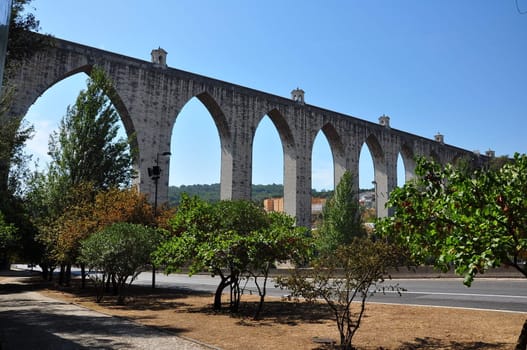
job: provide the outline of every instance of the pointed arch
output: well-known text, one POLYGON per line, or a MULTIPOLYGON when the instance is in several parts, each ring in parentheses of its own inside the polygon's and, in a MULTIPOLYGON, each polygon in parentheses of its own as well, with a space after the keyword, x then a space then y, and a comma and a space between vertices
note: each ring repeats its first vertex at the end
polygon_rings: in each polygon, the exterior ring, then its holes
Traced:
POLYGON ((385 159, 385 153, 378 139, 371 133, 366 139, 364 143, 365 143, 370 151, 373 163, 374 179, 373 181, 376 211, 378 217, 382 217, 387 216, 387 211, 385 205, 387 201, 389 189, 388 188, 388 171, 385 159))
POLYGON ((269 111, 268 110, 267 115, 271 120, 275 126, 277 130, 281 140, 283 149, 284 149, 284 153, 288 153, 286 151, 290 149, 295 149, 295 143, 294 139, 293 134, 286 120, 280 112, 276 109, 273 109, 269 111))
POLYGON ((329 144, 332 156, 333 168, 333 183, 335 187, 346 170, 345 149, 341 135, 337 131, 335 127, 330 123, 325 123, 321 129, 327 140, 329 144))
POLYGON ((260 119, 253 136, 251 162, 252 166, 251 177, 251 181, 253 185, 265 184, 283 184, 284 172, 284 147, 276 126, 267 114, 260 119))
MULTIPOLYGON (((177 185, 202 184, 207 185, 220 182, 223 170, 222 163, 225 158, 225 154, 230 155, 230 148, 226 147, 228 151, 224 152, 222 145, 222 134, 224 143, 229 134, 224 122, 221 118, 222 114, 220 108, 208 94, 204 93, 190 98, 183 106, 173 120, 171 139, 170 183, 177 185), (206 144, 201 140, 207 139, 206 144)), ((221 197, 221 187, 217 196, 221 197)))
POLYGON ((215 123, 218 130, 220 136, 220 140, 222 144, 222 150, 223 148, 223 143, 230 144, 231 140, 231 135, 226 117, 218 103, 215 100, 208 92, 203 92, 194 96, 206 107, 213 119, 215 123))
MULTIPOLYGON (((74 68, 66 70, 55 76, 46 75, 47 80, 38 85, 38 90, 32 94, 28 94, 29 98, 26 103, 26 106, 19 106, 24 109, 21 111, 20 115, 25 115, 29 109, 29 107, 35 103, 39 97, 58 83, 80 73, 85 73, 88 79, 94 67, 92 64, 85 64, 74 68)), ((125 128, 127 134, 129 138, 132 138, 133 145, 137 146, 137 140, 133 137, 135 133, 135 128, 127 108, 123 102, 118 91, 114 88, 110 91, 105 91, 106 94, 116 109, 125 128)), ((112 76, 105 71, 107 78, 112 82, 112 76)))
MULTIPOLYGON (((196 99, 202 107, 203 106, 207 113, 212 119, 216 131, 219 138, 220 158, 219 172, 220 182, 220 199, 231 199, 232 195, 232 183, 228 179, 232 179, 233 165, 233 159, 232 138, 229 126, 229 124, 221 107, 210 93, 206 91, 203 91, 189 98, 180 109, 178 115, 172 119, 172 139, 177 120, 184 108, 194 99, 196 99)), ((171 168, 175 167, 175 163, 171 168)))
MULTIPOLYGON (((404 182, 408 182, 410 180, 415 177, 415 168, 416 164, 415 159, 415 155, 412 148, 406 143, 402 143, 399 154, 402 160, 404 167, 404 178, 404 182)), ((398 184, 402 183, 398 178, 398 184)))
MULTIPOLYGON (((95 66, 91 65, 83 65, 64 72, 57 76, 46 75, 46 79, 43 83, 38 85, 38 91, 34 94, 28 94, 30 104, 26 108, 21 115, 27 116, 34 104, 38 104, 38 100, 49 91, 61 83, 66 81, 75 76, 85 74, 85 78, 84 83, 80 83, 73 89, 79 89, 74 92, 74 96, 68 105, 73 105, 80 91, 86 89, 86 82, 95 66)), ((128 111, 120 96, 119 91, 116 90, 114 84, 110 75, 105 71, 106 77, 112 84, 109 91, 103 91, 114 107, 118 114, 126 135, 130 143, 130 147, 133 149, 138 149, 138 143, 135 131, 135 127, 128 111)), ((134 157, 133 162, 133 167, 137 172, 139 168, 139 160, 135 151, 131 153, 134 157)), ((55 115, 54 117, 62 118, 67 109, 64 108, 60 115, 55 115)), ((66 107, 67 101, 60 106, 66 107)))
MULTIPOLYGON (((281 112, 277 109, 273 108, 259 118, 256 125, 259 125, 264 117, 266 116, 270 119, 276 130, 280 139, 282 148, 283 166, 283 186, 284 190, 283 197, 284 201, 283 206, 285 212, 296 217, 297 213, 297 150, 293 133, 287 121, 281 112)), ((254 140, 256 129, 252 136, 251 147, 254 147, 254 140)))
POLYGON ((327 135, 322 130, 319 130, 314 139, 311 149, 311 177, 312 181, 311 186, 312 189, 323 190, 321 189, 332 191, 335 186, 334 153, 331 148, 327 135))

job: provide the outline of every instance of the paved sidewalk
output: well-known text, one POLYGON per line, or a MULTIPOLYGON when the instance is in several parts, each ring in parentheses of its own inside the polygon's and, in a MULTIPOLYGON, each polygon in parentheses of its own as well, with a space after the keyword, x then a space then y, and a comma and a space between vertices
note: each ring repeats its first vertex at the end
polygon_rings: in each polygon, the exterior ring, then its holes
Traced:
POLYGON ((103 314, 85 308, 46 297, 34 291, 20 291, 20 288, 13 288, 17 283, 21 283, 24 279, 9 277, 0 281, 0 350, 51 349, 55 350, 86 349, 149 349, 162 350, 166 349, 201 350, 214 348, 176 336, 169 332, 150 327, 143 326, 124 319, 103 314))

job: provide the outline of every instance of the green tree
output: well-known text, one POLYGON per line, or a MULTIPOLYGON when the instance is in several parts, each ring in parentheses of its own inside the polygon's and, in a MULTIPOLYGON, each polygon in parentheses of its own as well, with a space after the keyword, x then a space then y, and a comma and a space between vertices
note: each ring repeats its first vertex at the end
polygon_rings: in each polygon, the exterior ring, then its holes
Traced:
POLYGON ((250 201, 222 201, 210 204, 196 197, 189 197, 184 195, 175 215, 170 221, 173 235, 157 249, 155 265, 164 265, 167 273, 174 272, 184 266, 188 266, 190 276, 203 270, 221 278, 214 297, 214 309, 222 309, 221 296, 226 287, 230 287, 230 311, 238 312, 241 294, 240 281, 249 275, 255 278, 264 277, 264 284, 259 286, 262 303, 265 296, 265 286, 269 270, 274 262, 297 258, 303 246, 304 229, 294 227, 292 219, 282 215, 270 215, 250 201))
POLYGON ((92 183, 96 191, 109 188, 129 185, 133 174, 132 165, 132 154, 127 139, 117 138, 119 116, 111 102, 110 97, 113 93, 112 85, 102 70, 94 68, 87 83, 87 89, 80 92, 74 107, 68 107, 66 115, 61 121, 58 132, 52 133, 49 153, 52 159, 51 166, 56 168, 57 173, 68 180, 71 186, 86 182, 92 183))
POLYGON ((24 148, 26 141, 32 137, 34 132, 34 128, 21 122, 21 118, 13 118, 8 115, 8 111, 13 97, 12 89, 10 92, 3 91, 0 95, 0 195, 5 198, 21 195, 22 181, 26 179, 27 169, 27 163, 30 157, 24 153, 24 148))
POLYGON ((505 264, 514 268, 527 277, 527 269, 521 262, 525 259, 527 250, 527 202, 525 195, 527 188, 527 156, 516 154, 513 161, 506 163, 500 168, 470 171, 460 170, 448 165, 444 167, 430 160, 419 159, 416 168, 416 179, 395 190, 391 193, 388 205, 394 209, 394 215, 379 222, 377 226, 380 233, 400 243, 410 251, 414 260, 419 264, 431 257, 437 267, 446 271, 452 266, 457 273, 465 277, 464 283, 469 286, 477 274, 484 273, 487 269, 505 264))
POLYGON ((33 56, 37 51, 50 44, 52 39, 50 35, 40 35, 34 34, 40 30, 40 24, 36 17, 30 10, 29 6, 32 0, 13 0, 12 3, 8 37, 6 51, 6 59, 4 79, 2 83, 3 87, 8 86, 9 79, 19 66, 24 64, 24 62, 33 56))
POLYGON ((318 257, 312 262, 311 269, 298 269, 289 277, 282 277, 278 278, 279 285, 290 290, 294 298, 303 297, 309 302, 315 302, 321 299, 329 306, 333 313, 340 336, 340 349, 353 349, 352 342, 354 335, 359 328, 365 311, 367 297, 374 291, 382 290, 386 288, 399 289, 395 286, 380 285, 384 280, 388 267, 394 267, 398 258, 388 243, 381 241, 374 242, 367 238, 359 238, 355 237, 350 243, 338 246, 331 254, 325 254, 318 257), (354 308, 352 303, 358 299, 358 307, 354 308))
MULTIPOLYGON (((23 184, 28 178, 27 164, 30 158, 24 151, 24 146, 27 140, 31 138, 33 134, 33 128, 21 122, 19 118, 9 118, 8 113, 9 106, 13 95, 4 89, 3 93, 0 97, 0 212, 2 212, 5 220, 16 227, 15 234, 18 245, 10 245, 9 253, 5 256, 32 261, 37 259, 38 251, 34 238, 36 231, 28 219, 27 213, 24 211, 23 200, 24 188, 23 184)), ((5 261, 7 266, 9 261, 5 261)))
POLYGON ((3 214, 5 220, 16 227, 16 240, 19 244, 12 246, 8 255, 31 262, 38 260, 38 256, 41 252, 40 247, 35 240, 36 228, 32 225, 24 208, 24 202, 22 197, 24 188, 23 184, 28 178, 27 164, 30 158, 23 150, 26 141, 32 137, 33 127, 29 126, 22 121, 23 116, 12 116, 9 112, 16 87, 9 85, 9 79, 15 68, 21 65, 39 49, 49 37, 35 35, 32 31, 38 31, 39 26, 35 16, 28 11, 27 6, 31 0, 14 0, 12 4, 12 13, 10 17, 9 34, 8 38, 6 68, 0 91, 0 210, 3 214))
POLYGON ((17 228, 12 224, 7 223, 4 218, 4 216, 0 210, 0 269, 8 268, 8 264, 10 256, 18 244, 18 237, 16 234, 17 228))
POLYGON ((161 245, 156 254, 156 265, 165 265, 167 274, 177 270, 188 263, 190 275, 203 271, 210 272, 213 276, 220 276, 220 282, 216 290, 214 301, 214 309, 221 309, 221 297, 225 288, 230 287, 230 307, 231 312, 237 312, 239 305, 241 292, 240 285, 240 279, 249 264, 248 246, 250 233, 260 229, 267 224, 265 212, 249 201, 221 201, 214 204, 209 204, 196 197, 191 198, 184 195, 175 216, 171 221, 173 231, 177 234, 161 245))
MULTIPOLYGON (((69 267, 76 260, 79 241, 91 233, 86 230, 96 225, 83 225, 88 222, 85 209, 95 202, 96 193, 114 187, 124 187, 129 185, 133 174, 132 165, 132 156, 127 140, 118 137, 118 125, 119 117, 110 100, 113 93, 111 83, 100 69, 94 68, 88 81, 86 90, 81 91, 73 107, 68 107, 67 112, 60 124, 58 131, 52 134, 50 141, 50 153, 52 160, 45 173, 36 173, 29 186, 28 200, 33 219, 40 231, 39 238, 46 250, 44 261, 51 266, 59 264, 62 270, 69 267)), ((66 275, 66 283, 70 279, 66 275)))
POLYGON ((8 64, 13 61, 20 62, 31 57, 43 42, 44 39, 34 35, 32 32, 38 32, 40 29, 40 24, 35 15, 27 10, 32 0, 13 0, 12 4, 11 11, 7 49, 7 56, 8 64))
MULTIPOLYGON (((424 159, 418 159, 416 170, 417 178, 391 193, 388 205, 394 209, 394 215, 379 222, 377 228, 379 233, 398 243, 410 252, 415 262, 422 263, 429 259, 433 261, 435 266, 443 270, 453 267, 456 273, 464 276, 464 283, 469 287, 477 275, 491 268, 507 264, 527 277, 527 266, 522 263, 527 256, 527 200, 524 195, 527 191, 527 156, 516 154, 511 162, 503 162, 503 166, 471 171, 457 169, 449 165, 443 167, 435 162, 424 159)), ((527 320, 520 340, 524 349, 527 342, 527 320)))
POLYGON ((260 297, 260 301, 257 309, 254 318, 257 319, 263 307, 266 294, 266 288, 271 268, 277 263, 292 263, 300 265, 304 265, 309 259, 313 251, 312 240, 307 234, 307 228, 296 226, 294 218, 284 213, 271 212, 267 214, 269 225, 257 231, 253 231, 249 239, 248 250, 250 262, 247 271, 248 278, 253 278, 260 297))
POLYGON ((152 228, 138 224, 124 223, 115 223, 96 233, 90 236, 81 243, 79 262, 86 265, 90 272, 90 277, 96 285, 98 302, 102 299, 104 282, 109 276, 115 279, 119 304, 124 303, 125 295, 125 287, 133 282, 141 271, 142 268, 151 261, 151 255, 154 251, 158 242, 158 234, 156 230, 152 228))
POLYGON ((341 245, 350 243, 354 237, 361 237, 365 236, 365 231, 361 219, 359 203, 354 191, 352 174, 347 170, 343 175, 332 196, 326 203, 323 209, 321 227, 317 230, 316 238, 319 251, 323 254, 331 254, 341 245))

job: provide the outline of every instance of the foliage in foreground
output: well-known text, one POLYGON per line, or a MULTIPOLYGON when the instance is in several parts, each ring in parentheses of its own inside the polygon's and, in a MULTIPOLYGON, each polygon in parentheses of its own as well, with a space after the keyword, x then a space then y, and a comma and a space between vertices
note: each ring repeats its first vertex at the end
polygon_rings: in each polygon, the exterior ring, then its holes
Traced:
POLYGON ((408 249, 417 263, 422 263, 431 258, 436 267, 446 271, 453 265, 455 272, 465 277, 464 283, 469 286, 477 274, 484 273, 487 269, 505 264, 514 268, 527 277, 527 267, 520 262, 527 257, 527 173, 527 156, 516 154, 513 162, 509 162, 496 169, 482 169, 471 171, 464 169, 457 169, 449 165, 445 167, 427 159, 418 159, 416 171, 417 178, 391 193, 388 205, 394 209, 394 215, 382 220, 377 224, 378 232, 408 249))
POLYGON ((10 257, 10 253, 18 244, 18 237, 16 236, 17 228, 12 224, 6 222, 3 215, 0 210, 0 268, 4 268, 8 261, 10 257))
POLYGON ((159 248, 156 253, 156 265, 164 266, 167 273, 174 272, 187 265, 190 275, 204 271, 220 277, 220 282, 216 290, 214 301, 214 309, 221 309, 221 297, 225 288, 230 287, 230 312, 237 312, 242 291, 240 282, 249 275, 256 279, 263 277, 263 283, 258 286, 261 298, 260 309, 265 296, 265 287, 270 267, 276 262, 305 256, 304 250, 307 246, 304 228, 295 227, 293 219, 283 214, 269 214, 249 201, 221 201, 212 205, 196 197, 184 197, 175 215, 170 221, 173 233, 159 248))
POLYGON ((366 235, 362 222, 360 209, 357 197, 354 190, 352 174, 347 170, 341 178, 333 194, 324 207, 322 214, 322 222, 319 229, 316 232, 316 237, 317 247, 322 254, 329 254, 337 249, 341 245, 348 244, 356 237, 363 237, 366 235))
POLYGON ((105 282, 112 278, 118 297, 118 303, 123 303, 125 296, 125 287, 133 282, 144 266, 150 262, 152 253, 159 241, 157 230, 142 225, 127 223, 116 223, 92 235, 81 243, 79 262, 86 265, 89 269, 90 279, 94 282, 97 292, 97 303, 102 299, 105 282))
POLYGON ((32 217, 32 221, 39 230, 37 237, 44 247, 44 255, 40 262, 44 270, 51 269, 57 265, 61 265, 60 284, 65 274, 65 283, 69 283, 69 273, 63 273, 76 261, 80 241, 98 230, 108 216, 112 221, 114 212, 105 212, 99 219, 92 215, 96 207, 95 199, 99 193, 113 189, 127 187, 133 174, 132 163, 132 156, 128 141, 118 137, 118 125, 119 117, 110 100, 113 95, 112 85, 101 69, 95 67, 92 71, 85 90, 80 92, 73 106, 68 108, 66 114, 61 121, 58 131, 53 133, 50 138, 49 151, 52 160, 44 172, 36 172, 28 183, 26 197, 26 206, 32 217))
MULTIPOLYGON (((503 265, 512 267, 527 278, 527 266, 524 262, 527 257, 527 170, 527 155, 516 154, 511 162, 502 162, 486 169, 471 170, 455 168, 449 165, 445 167, 427 159, 419 159, 416 170, 417 178, 391 193, 388 205, 394 209, 394 215, 379 222, 376 226, 379 233, 400 244, 403 248, 408 250, 417 264, 431 259, 435 266, 445 271, 452 267, 457 274, 464 276, 464 284, 470 286, 476 276, 491 268, 503 265)), ((525 349, 527 345, 527 320, 518 339, 517 349, 525 349)))
POLYGON ((68 108, 66 114, 60 123, 59 130, 51 135, 49 153, 52 159, 50 166, 63 178, 67 179, 66 185, 73 186, 85 182, 91 182, 96 190, 107 189, 113 187, 125 187, 129 185, 133 174, 132 163, 132 156, 128 140, 118 137, 118 129, 119 115, 111 102, 114 92, 111 81, 107 77, 102 69, 95 67, 92 71, 88 80, 86 90, 80 91, 74 105, 68 108))
POLYGON ((387 269, 397 264, 397 256, 391 246, 381 241, 372 241, 366 238, 355 238, 351 243, 338 247, 333 253, 321 255, 312 262, 310 269, 296 269, 291 277, 278 277, 278 282, 281 287, 291 290, 293 297, 301 297, 312 303, 321 299, 329 306, 333 313, 340 336, 340 348, 345 349, 353 349, 352 342, 353 337, 358 329, 365 311, 367 297, 374 292, 387 288, 398 289, 394 287, 389 287, 383 284, 387 269), (359 300, 358 310, 353 309, 352 302, 359 300))

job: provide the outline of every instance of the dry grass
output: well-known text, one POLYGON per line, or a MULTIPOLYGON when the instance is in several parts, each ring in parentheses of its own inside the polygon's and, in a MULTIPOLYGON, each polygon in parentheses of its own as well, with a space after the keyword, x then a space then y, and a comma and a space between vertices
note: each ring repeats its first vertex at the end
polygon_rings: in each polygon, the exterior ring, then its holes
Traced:
MULTIPOLYGON (((177 290, 152 289, 145 287, 131 287, 126 306, 116 306, 114 297, 106 297, 101 304, 96 304, 90 290, 81 290, 76 286, 60 289, 48 284, 42 292, 51 297, 65 300, 109 314, 128 318, 142 324, 154 326, 224 349, 303 349, 322 349, 321 345, 312 341, 316 337, 338 340, 338 333, 331 314, 323 304, 313 305, 269 298, 266 302, 261 320, 253 321, 252 316, 256 303, 256 297, 242 296, 243 306, 240 315, 232 316, 226 313, 212 312, 212 296, 208 294, 177 290)), ((526 316, 522 314, 442 308, 368 304, 363 322, 354 339, 355 347, 362 349, 513 349, 526 316)))

